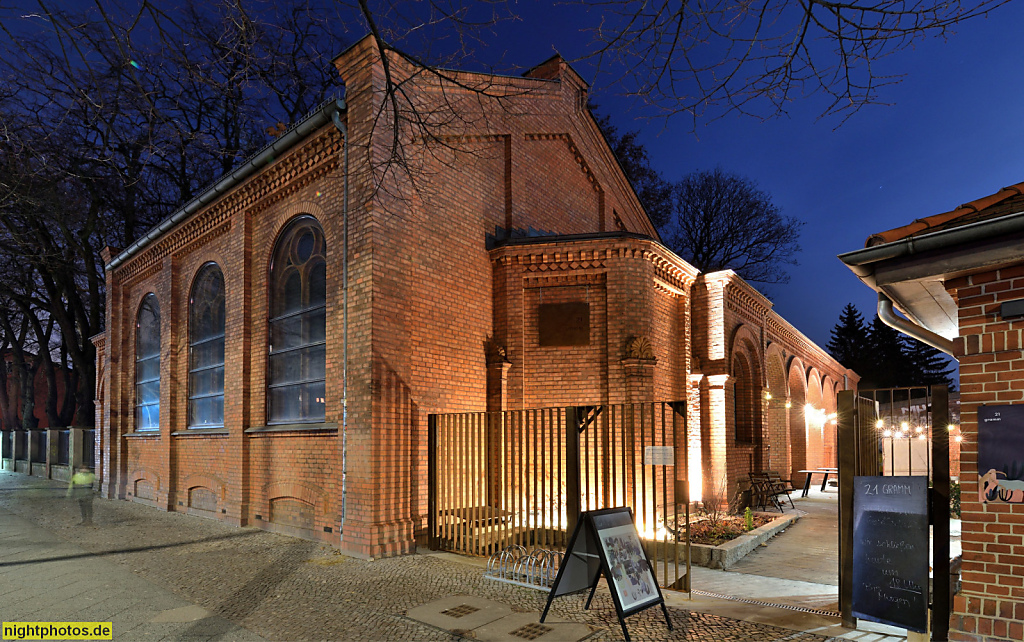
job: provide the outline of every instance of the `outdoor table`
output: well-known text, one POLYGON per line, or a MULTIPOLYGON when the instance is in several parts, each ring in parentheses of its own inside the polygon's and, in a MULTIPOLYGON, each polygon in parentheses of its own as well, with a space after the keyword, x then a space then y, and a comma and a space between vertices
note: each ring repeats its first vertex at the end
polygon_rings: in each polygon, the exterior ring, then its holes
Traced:
POLYGON ((806 473, 805 480, 802 492, 801 497, 807 497, 811 482, 812 474, 821 474, 824 476, 821 484, 821 491, 824 492, 826 488, 827 482, 830 474, 838 474, 838 468, 818 468, 820 469, 806 470, 800 470, 799 473, 806 473))

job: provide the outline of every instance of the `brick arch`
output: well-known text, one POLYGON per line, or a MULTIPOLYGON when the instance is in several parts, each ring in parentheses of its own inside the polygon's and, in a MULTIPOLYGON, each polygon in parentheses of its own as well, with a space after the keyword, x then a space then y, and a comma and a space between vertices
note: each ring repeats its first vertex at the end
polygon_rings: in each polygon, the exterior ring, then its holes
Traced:
POLYGON ((280 481, 267 483, 263 488, 264 496, 268 506, 272 500, 290 497, 297 499, 319 509, 324 518, 328 517, 329 506, 325 492, 321 489, 310 484, 299 482, 289 482, 280 481))
POLYGON ((281 235, 294 219, 300 216, 309 216, 315 219, 320 227, 325 239, 326 249, 329 260, 331 250, 335 244, 325 223, 328 217, 323 208, 317 204, 310 201, 303 201, 299 203, 290 204, 275 215, 272 231, 269 237, 270 241, 261 251, 263 255, 263 273, 269 275, 272 259, 281 235))
POLYGON ((837 441, 837 385, 830 375, 826 375, 822 384, 823 405, 827 416, 827 420, 824 431, 824 465, 830 467, 836 467, 838 462, 836 449, 837 441))
MULTIPOLYGON (((764 466, 761 459, 762 431, 762 404, 764 376, 759 357, 758 339, 747 326, 741 326, 733 333, 730 351, 731 356, 730 363, 732 379, 732 396, 731 413, 727 418, 727 429, 736 443, 754 446, 754 469, 759 470, 764 466)), ((743 464, 749 466, 750 462, 743 464)))
POLYGON ((811 367, 808 373, 806 403, 804 407, 804 416, 807 439, 807 456, 806 461, 808 468, 816 468, 824 465, 824 427, 823 414, 824 408, 821 376, 817 368, 811 367))
POLYGON ((790 471, 789 409, 786 408, 786 402, 789 396, 789 387, 786 366, 786 357, 778 342, 772 342, 765 351, 765 368, 767 391, 765 397, 767 442, 766 447, 767 470, 790 471))
POLYGON ((157 500, 157 493, 162 489, 161 479, 158 473, 146 468, 137 468, 130 471, 126 476, 128 489, 130 490, 134 498, 155 503, 157 500))
POLYGON ((226 499, 226 485, 223 480, 213 476, 198 474, 192 474, 185 477, 182 481, 182 485, 188 492, 194 488, 201 487, 208 488, 216 494, 219 503, 223 503, 226 499))
POLYGON ((757 370, 754 378, 760 383, 764 381, 760 368, 760 340, 748 325, 744 324, 737 327, 734 331, 730 340, 729 355, 735 355, 738 350, 742 350, 748 353, 752 358, 757 370))
POLYGON ((788 399, 790 406, 789 410, 790 466, 791 479, 796 483, 802 483, 802 475, 797 471, 807 468, 807 454, 806 431, 803 409, 806 402, 806 390, 807 382, 805 376, 806 369, 802 360, 798 357, 793 357, 789 363, 787 379, 790 394, 788 399))

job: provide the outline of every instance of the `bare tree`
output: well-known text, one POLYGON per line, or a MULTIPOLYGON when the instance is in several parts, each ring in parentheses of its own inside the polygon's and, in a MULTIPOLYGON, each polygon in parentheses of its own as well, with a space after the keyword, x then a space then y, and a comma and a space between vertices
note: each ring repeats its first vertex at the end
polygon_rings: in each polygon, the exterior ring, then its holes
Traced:
POLYGON ((767 284, 788 282, 784 266, 796 263, 794 256, 799 250, 799 231, 803 223, 794 218, 783 216, 768 194, 760 190, 754 181, 717 169, 692 173, 674 185, 674 220, 666 235, 669 246, 683 258, 703 272, 732 269, 748 281, 767 284))
MULTIPOLYGON (((324 27, 323 17, 307 4, 242 3, 230 0, 202 4, 188 0, 170 9, 145 0, 125 3, 99 2, 75 12, 58 3, 39 0, 26 9, 0 9, 0 90, 0 251, 19 268, 20 279, 5 279, 0 288, 24 322, 24 330, 12 322, 6 335, 35 336, 34 369, 42 368, 52 391, 56 389, 57 363, 71 362, 75 372, 64 381, 72 386, 61 409, 52 393, 44 404, 50 420, 90 426, 94 415, 95 352, 89 337, 103 330, 104 276, 99 254, 104 246, 125 247, 216 178, 267 143, 263 125, 296 120, 340 85, 328 59, 339 43, 324 27), (67 418, 69 407, 77 408, 73 419, 67 418)), ((23 393, 32 385, 21 376, 23 393)))
POLYGON ((882 61, 930 36, 948 37, 954 25, 989 13, 1009 0, 876 0, 854 1, 812 0, 724 0, 720 2, 662 2, 609 0, 595 3, 603 14, 601 24, 594 30, 595 48, 593 54, 603 69, 612 73, 625 92, 659 108, 664 115, 689 114, 694 122, 738 112, 763 117, 780 116, 794 99, 821 93, 828 99, 821 115, 845 118, 865 105, 881 102, 880 90, 902 78, 882 69, 882 61))

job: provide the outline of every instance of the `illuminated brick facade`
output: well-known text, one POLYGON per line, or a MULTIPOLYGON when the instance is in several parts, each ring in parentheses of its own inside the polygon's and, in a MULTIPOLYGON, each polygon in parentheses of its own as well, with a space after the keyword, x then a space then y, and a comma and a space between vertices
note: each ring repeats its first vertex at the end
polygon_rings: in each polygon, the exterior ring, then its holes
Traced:
POLYGON ((729 271, 704 276, 663 247, 586 107, 587 85, 557 56, 519 78, 454 73, 444 80, 395 58, 392 69, 424 113, 458 115, 440 119, 429 140, 414 132, 399 131, 411 172, 386 164, 392 140, 381 90, 384 76, 371 41, 365 38, 335 61, 347 87, 343 119, 349 135, 349 241, 345 253, 343 138, 329 118, 235 186, 135 250, 107 253, 107 331, 98 339, 98 456, 103 495, 331 542, 359 555, 380 556, 410 553, 427 520, 427 416, 434 413, 658 400, 689 400, 692 472, 734 482, 755 467, 788 471, 825 463, 830 425, 805 426, 805 403, 816 398, 824 415, 835 412, 835 390, 855 384, 850 374, 771 310, 771 303, 729 271), (321 227, 327 251, 323 421, 268 425, 268 356, 272 331, 268 293, 279 289, 269 276, 275 245, 292 220, 311 215, 321 227), (190 295, 198 270, 213 262, 224 274, 223 427, 189 430, 190 295), (136 431, 135 324, 143 297, 153 292, 159 301, 161 338, 159 431, 136 431), (343 411, 344 344, 348 349, 348 416, 343 411), (347 316, 340 274, 347 259, 349 281, 347 316), (746 437, 735 441, 735 414, 741 415, 746 437), (568 309, 574 315, 568 328, 557 327, 568 309))
POLYGON ((961 392, 960 403, 962 441, 960 445, 962 532, 962 592, 955 599, 951 640, 1024 640, 1024 504, 979 501, 977 456, 978 410, 979 405, 1019 404, 1024 398, 1024 341, 1020 338, 1024 322, 1000 319, 1000 303, 1024 298, 1024 264, 997 270, 989 270, 950 280, 944 283, 959 305, 960 338, 955 342, 960 370, 961 392))

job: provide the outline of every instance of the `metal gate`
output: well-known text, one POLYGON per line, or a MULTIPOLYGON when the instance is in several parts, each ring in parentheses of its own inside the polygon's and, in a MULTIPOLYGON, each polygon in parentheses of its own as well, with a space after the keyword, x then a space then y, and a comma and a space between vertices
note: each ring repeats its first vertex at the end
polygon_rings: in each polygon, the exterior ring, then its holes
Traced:
POLYGON ((932 640, 946 640, 951 602, 949 570, 949 430, 949 396, 946 386, 839 392, 838 397, 838 442, 840 490, 839 499, 839 536, 840 552, 839 585, 840 603, 844 626, 856 627, 856 619, 852 616, 853 532, 853 477, 860 476, 927 475, 930 481, 930 519, 932 526, 932 560, 933 578, 931 598, 932 618, 932 640), (914 457, 914 441, 923 444, 924 464, 914 457), (896 453, 905 449, 908 454, 905 468, 899 467, 896 453))
POLYGON ((429 476, 428 523, 431 548, 482 556, 494 555, 509 546, 563 551, 580 512, 618 506, 632 506, 638 531, 655 568, 654 573, 662 587, 689 590, 689 497, 686 483, 687 467, 685 407, 682 402, 643 403, 436 415, 429 416, 429 476))

